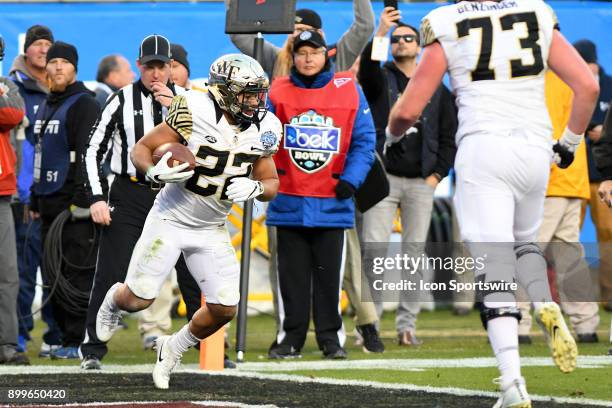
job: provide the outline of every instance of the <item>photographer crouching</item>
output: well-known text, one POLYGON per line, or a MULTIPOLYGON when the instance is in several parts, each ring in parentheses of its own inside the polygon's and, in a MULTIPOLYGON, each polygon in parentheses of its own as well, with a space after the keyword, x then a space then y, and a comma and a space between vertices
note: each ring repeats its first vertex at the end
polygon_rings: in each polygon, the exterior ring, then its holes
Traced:
POLYGON ((57 359, 78 359, 78 346, 83 338, 88 297, 93 280, 98 241, 97 229, 90 218, 84 184, 83 155, 90 131, 98 116, 99 108, 92 93, 77 78, 78 54, 75 47, 57 40, 48 50, 46 68, 51 93, 39 108, 36 115, 34 134, 36 140, 34 174, 31 205, 32 218, 41 218, 41 231, 43 246, 42 270, 44 283, 50 287, 50 297, 55 317, 63 333, 62 347, 52 352, 51 357, 57 359))

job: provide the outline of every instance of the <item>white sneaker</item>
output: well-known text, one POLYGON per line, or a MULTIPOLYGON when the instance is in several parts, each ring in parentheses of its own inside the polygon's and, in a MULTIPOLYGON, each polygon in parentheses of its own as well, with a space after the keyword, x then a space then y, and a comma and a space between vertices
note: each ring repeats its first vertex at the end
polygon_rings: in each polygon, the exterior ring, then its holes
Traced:
POLYGON ((115 305, 114 307, 111 300, 117 289, 123 284, 118 282, 113 285, 108 291, 98 311, 96 321, 96 334, 99 340, 103 342, 108 342, 118 328, 121 317, 120 309, 115 305))
POLYGON ((516 379, 507 384, 500 384, 500 378, 494 380, 494 383, 499 384, 502 392, 501 396, 493 407, 494 408, 530 408, 532 407, 530 398, 527 392, 524 377, 516 379))
POLYGON ((161 336, 156 339, 157 357, 156 363, 152 374, 155 387, 159 389, 168 389, 169 385, 170 375, 172 371, 180 361, 181 356, 173 351, 168 341, 172 336, 161 336))
POLYGON ((575 341, 570 332, 565 322, 559 306, 553 302, 542 304, 534 313, 536 321, 543 331, 546 337, 554 362, 562 372, 568 373, 575 370, 578 351, 575 341))

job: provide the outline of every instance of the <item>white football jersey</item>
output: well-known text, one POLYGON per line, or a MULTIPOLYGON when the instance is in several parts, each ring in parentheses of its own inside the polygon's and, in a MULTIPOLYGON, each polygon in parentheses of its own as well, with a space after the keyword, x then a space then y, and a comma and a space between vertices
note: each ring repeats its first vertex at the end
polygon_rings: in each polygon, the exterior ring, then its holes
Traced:
POLYGON ((173 100, 166 123, 181 135, 196 158, 195 175, 185 183, 168 183, 160 192, 151 211, 158 217, 172 220, 189 227, 198 228, 210 228, 224 224, 232 205, 226 194, 231 178, 249 176, 254 162, 262 156, 269 157, 277 151, 282 135, 282 125, 273 113, 268 112, 258 126, 252 125, 243 132, 228 123, 221 110, 216 107, 210 95, 206 92, 192 90, 183 95, 176 96, 173 100))
POLYGON ((456 138, 458 144, 463 136, 481 133, 503 135, 525 135, 538 143, 550 144, 552 128, 545 102, 544 79, 553 32, 557 22, 554 11, 541 0, 504 0, 500 1, 465 1, 433 10, 422 20, 421 29, 422 46, 426 46, 437 40, 443 48, 447 61, 450 78, 458 109, 459 126, 456 138))

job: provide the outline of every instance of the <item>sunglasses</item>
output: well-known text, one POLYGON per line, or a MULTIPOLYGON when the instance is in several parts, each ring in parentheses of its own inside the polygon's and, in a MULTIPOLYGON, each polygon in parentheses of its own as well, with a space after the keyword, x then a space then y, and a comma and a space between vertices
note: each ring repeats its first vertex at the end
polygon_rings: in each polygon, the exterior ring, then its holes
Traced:
POLYGON ((417 36, 412 34, 408 34, 404 35, 392 35, 390 39, 391 44, 399 43, 402 38, 406 43, 410 43, 414 41, 416 41, 417 36))

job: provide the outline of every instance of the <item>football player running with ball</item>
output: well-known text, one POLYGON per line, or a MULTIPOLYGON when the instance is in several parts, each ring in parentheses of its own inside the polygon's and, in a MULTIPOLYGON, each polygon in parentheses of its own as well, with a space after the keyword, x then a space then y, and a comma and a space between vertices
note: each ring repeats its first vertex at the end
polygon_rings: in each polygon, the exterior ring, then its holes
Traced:
MULTIPOLYGON (((424 50, 420 64, 402 96, 391 112, 387 133, 387 139, 399 139, 415 123, 447 71, 455 94, 460 126, 456 136, 458 150, 455 162, 457 187, 454 199, 462 238, 474 256, 485 256, 485 266, 476 278, 486 282, 511 282, 518 280, 528 291, 535 308, 536 319, 546 334, 555 364, 565 373, 575 369, 577 349, 558 307, 552 300, 546 277, 546 263, 534 241, 541 222, 550 166, 554 162, 561 168, 569 167, 591 117, 599 93, 598 85, 586 64, 559 31, 554 11, 541 0, 502 0, 498 1, 464 1, 435 9, 422 20, 421 37, 424 50), (573 106, 568 125, 559 141, 553 145, 552 128, 545 103, 544 76, 547 68, 552 69, 574 92, 573 106)), ((484 306, 481 316, 498 363, 501 395, 495 407, 532 407, 521 372, 518 344, 518 320, 520 316, 513 293, 489 291, 481 294, 484 306)))
POLYGON ((153 374, 155 387, 167 390, 171 373, 185 351, 216 331, 234 317, 239 299, 239 266, 224 222, 234 202, 243 202, 253 198, 263 201, 271 200, 276 194, 279 182, 272 156, 277 150, 282 134, 281 122, 272 114, 265 111, 269 80, 257 61, 245 55, 231 54, 220 57, 210 67, 208 92, 193 91, 174 97, 167 119, 138 141, 130 155, 134 166, 152 181, 167 183, 158 195, 132 255, 125 283, 116 283, 108 292, 97 316, 96 327, 98 338, 107 342, 117 329, 121 310, 134 312, 147 308, 154 300, 181 253, 207 301, 194 315, 191 321, 175 334, 157 338, 157 359, 153 374), (173 152, 168 152, 153 166, 152 154, 159 145, 181 141, 196 155, 195 170, 186 170, 188 162, 171 168, 167 163, 173 152))

